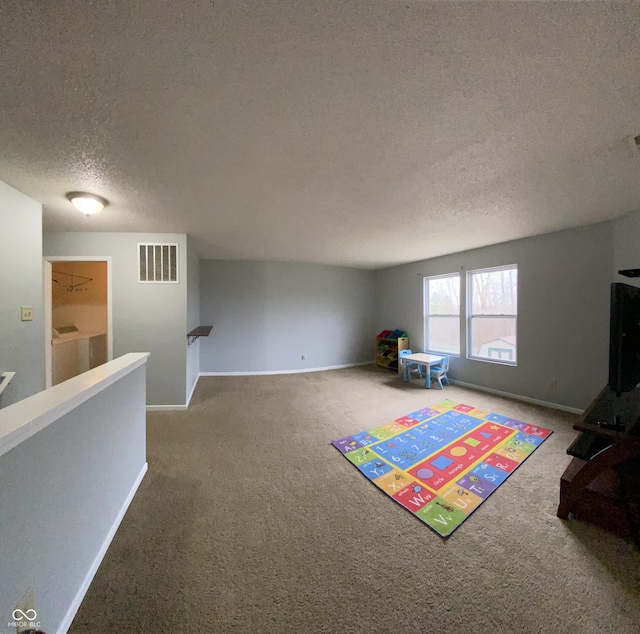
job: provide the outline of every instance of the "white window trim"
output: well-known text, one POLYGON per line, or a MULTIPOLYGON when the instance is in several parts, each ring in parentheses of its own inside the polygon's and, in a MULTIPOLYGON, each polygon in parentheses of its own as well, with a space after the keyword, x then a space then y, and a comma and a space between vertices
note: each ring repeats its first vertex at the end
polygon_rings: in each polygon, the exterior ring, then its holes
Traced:
POLYGON ((459 292, 462 293, 462 275, 458 272, 441 274, 423 277, 423 338, 425 350, 429 353, 444 355, 458 359, 461 355, 461 320, 462 310, 456 314, 429 315, 429 281, 432 280, 453 277, 458 277, 459 283, 459 292), (433 317, 458 317, 459 321, 458 334, 458 344, 459 350, 456 354, 449 351, 444 351, 429 347, 429 321, 433 317))
MULTIPOLYGON (((518 314, 491 314, 473 315, 472 307, 473 305, 473 296, 472 275, 480 273, 491 272, 514 269, 518 271, 518 264, 510 264, 467 271, 466 282, 467 295, 466 308, 467 352, 467 359, 482 362, 517 367, 518 363, 518 314), (516 361, 508 361, 501 359, 492 359, 473 355, 472 336, 473 331, 471 323, 473 319, 482 319, 485 318, 499 318, 512 319, 515 321, 516 339, 516 361)), ((516 304, 518 304, 519 297, 519 293, 516 293, 516 304)))

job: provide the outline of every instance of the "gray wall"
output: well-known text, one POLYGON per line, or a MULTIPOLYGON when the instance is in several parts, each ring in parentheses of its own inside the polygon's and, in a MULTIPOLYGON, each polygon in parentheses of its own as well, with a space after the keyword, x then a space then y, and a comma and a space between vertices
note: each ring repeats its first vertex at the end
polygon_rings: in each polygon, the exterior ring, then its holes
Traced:
POLYGON ((3 407, 44 389, 44 330, 42 284, 42 209, 40 204, 0 181, 0 284, 0 373, 15 370, 16 374, 2 396, 3 407), (33 322, 21 322, 21 309, 23 305, 33 307, 33 322))
POLYGON ((310 369, 370 361, 374 359, 374 272, 342 267, 305 264, 201 260, 201 319, 204 325, 214 325, 210 337, 201 340, 201 372, 262 372, 310 369))
POLYGON ((627 214, 619 218, 614 221, 614 234, 613 281, 620 282, 635 286, 640 287, 640 278, 630 278, 622 276, 617 273, 620 269, 640 268, 640 210, 627 214))
MULTIPOLYGON (((193 239, 187 235, 187 333, 200 325, 200 262, 193 244, 193 239)), ((188 400, 197 381, 200 369, 200 339, 197 340, 187 348, 187 358, 186 397, 188 400)))
POLYGON ((539 236, 376 271, 377 331, 386 328, 402 328, 408 331, 411 349, 424 350, 423 313, 423 277, 460 271, 463 295, 467 270, 512 264, 518 264, 519 287, 518 310, 518 367, 466 359, 466 323, 462 322, 462 349, 460 358, 451 358, 451 377, 469 383, 576 408, 585 408, 607 383, 608 363, 609 297, 613 258, 614 224, 607 222, 581 228, 539 236), (557 380, 557 388, 552 389, 551 380, 557 380))
POLYGON ((44 631, 52 633, 61 631, 59 627, 144 466, 146 459, 144 395, 145 385, 145 367, 141 366, 0 457, 0 508, 5 509, 0 515, 0 559, 1 563, 0 594, 0 631, 4 632, 13 610, 29 589, 33 591, 34 608, 44 631))
POLYGON ((112 274, 113 352, 114 358, 129 352, 151 352, 147 372, 147 405, 184 405, 186 400, 187 267, 186 238, 185 234, 101 233, 44 233, 43 255, 54 256, 112 256, 112 274), (139 242, 179 243, 179 284, 138 284, 138 263, 137 246, 139 242))

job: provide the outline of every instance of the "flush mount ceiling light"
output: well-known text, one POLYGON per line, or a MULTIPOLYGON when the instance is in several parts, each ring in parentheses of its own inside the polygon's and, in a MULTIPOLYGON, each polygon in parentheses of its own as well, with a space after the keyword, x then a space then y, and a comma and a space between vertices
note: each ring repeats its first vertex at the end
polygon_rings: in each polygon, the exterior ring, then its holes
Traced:
POLYGON ((97 195, 83 192, 69 192, 66 196, 73 205, 81 212, 88 216, 100 212, 103 208, 109 204, 107 200, 97 195))

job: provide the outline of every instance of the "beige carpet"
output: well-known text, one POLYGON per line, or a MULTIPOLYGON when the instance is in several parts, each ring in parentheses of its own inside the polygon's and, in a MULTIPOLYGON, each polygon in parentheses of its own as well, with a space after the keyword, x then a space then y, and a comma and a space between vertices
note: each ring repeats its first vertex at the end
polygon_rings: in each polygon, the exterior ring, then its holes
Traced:
POLYGON ((143 633, 365 633, 369 634, 526 633, 638 633, 640 629, 640 554, 627 542, 578 521, 563 522, 555 517, 560 477, 570 458, 564 452, 576 433, 570 428, 577 417, 457 387, 427 391, 417 383, 407 386, 395 376, 371 367, 317 373, 259 377, 201 378, 189 411, 148 415, 148 473, 120 527, 70 630, 72 634, 143 633), (446 397, 554 429, 555 433, 446 542, 374 487, 329 444, 331 440, 380 424, 446 397))

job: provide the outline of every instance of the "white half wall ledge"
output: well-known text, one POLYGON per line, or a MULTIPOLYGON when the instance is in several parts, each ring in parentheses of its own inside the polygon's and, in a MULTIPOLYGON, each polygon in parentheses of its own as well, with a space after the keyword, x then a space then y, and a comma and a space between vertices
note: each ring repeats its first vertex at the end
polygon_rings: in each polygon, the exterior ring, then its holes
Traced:
POLYGON ((131 372, 147 362, 150 353, 128 353, 114 360, 79 375, 0 410, 0 457, 12 449, 131 372))
POLYGON ((208 376, 253 376, 274 375, 295 374, 317 372, 342 369, 375 364, 375 360, 369 361, 323 367, 309 368, 290 370, 258 371, 224 372, 200 372, 199 377, 208 376))
POLYGON ((545 401, 508 392, 486 387, 459 381, 454 379, 450 379, 451 383, 459 386, 468 388, 491 394, 502 396, 516 400, 553 409, 581 415, 585 410, 571 407, 560 404, 545 401))
POLYGON ((147 353, 130 353, 11 405, 0 412, 0 508, 20 509, 37 515, 38 522, 16 521, 12 514, 0 515, 0 559, 3 573, 0 577, 0 614, 9 614, 30 587, 38 602, 37 609, 44 631, 65 634, 147 469, 145 404, 147 353))

